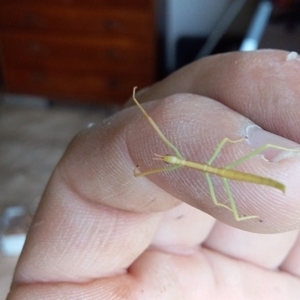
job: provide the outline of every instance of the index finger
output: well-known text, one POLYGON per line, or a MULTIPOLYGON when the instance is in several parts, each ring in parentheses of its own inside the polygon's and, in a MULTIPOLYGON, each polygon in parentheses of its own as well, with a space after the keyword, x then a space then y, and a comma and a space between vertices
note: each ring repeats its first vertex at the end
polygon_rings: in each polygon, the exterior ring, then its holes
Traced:
POLYGON ((287 138, 299 143, 300 141, 300 110, 298 109, 300 96, 299 76, 300 70, 300 60, 299 56, 291 56, 289 52, 277 50, 261 50, 252 52, 239 52, 210 56, 195 62, 175 72, 140 95, 139 98, 142 102, 159 98, 163 98, 176 93, 191 93, 206 96, 222 103, 248 118, 266 130, 287 138))

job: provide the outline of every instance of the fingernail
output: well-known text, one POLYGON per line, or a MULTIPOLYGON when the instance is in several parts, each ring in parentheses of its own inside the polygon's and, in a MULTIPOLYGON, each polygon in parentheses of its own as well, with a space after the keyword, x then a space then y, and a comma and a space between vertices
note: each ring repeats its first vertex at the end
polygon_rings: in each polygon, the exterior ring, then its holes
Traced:
POLYGON ((271 144, 277 146, 295 150, 299 150, 297 151, 282 150, 270 147, 261 153, 262 157, 269 161, 276 162, 286 158, 298 155, 299 157, 300 149, 300 145, 294 142, 282 137, 264 130, 256 125, 251 125, 246 128, 246 140, 250 146, 254 149, 256 149, 266 144, 271 144))
POLYGON ((288 54, 286 58, 286 61, 295 60, 295 59, 299 59, 298 53, 294 51, 293 51, 289 53, 288 54))

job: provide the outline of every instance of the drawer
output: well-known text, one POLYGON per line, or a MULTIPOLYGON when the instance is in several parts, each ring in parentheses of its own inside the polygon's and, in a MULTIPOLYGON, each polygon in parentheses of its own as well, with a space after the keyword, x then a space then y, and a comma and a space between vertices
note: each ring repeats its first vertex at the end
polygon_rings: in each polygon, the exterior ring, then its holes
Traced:
POLYGON ((70 74, 52 73, 46 74, 33 71, 18 69, 10 69, 6 71, 5 82, 5 90, 14 92, 44 95, 49 97, 66 98, 71 100, 78 99, 83 99, 87 102, 112 102, 124 103, 131 95, 133 86, 137 85, 141 87, 149 85, 151 82, 146 77, 140 76, 135 76, 119 77, 114 75, 100 74, 70 74))
POLYGON ((141 74, 146 72, 151 73, 154 78, 155 63, 155 54, 154 43, 142 43, 125 39, 105 39, 71 38, 42 35, 37 34, 35 35, 15 33, 2 33, 2 50, 3 60, 7 66, 25 66, 32 69, 55 70, 62 70, 89 72, 97 71, 108 72, 112 70, 118 74, 141 74))
POLYGON ((147 10, 152 9, 155 3, 155 0, 96 0, 43 0, 41 3, 41 0, 0 0, 0 5, 9 3, 10 4, 24 5, 25 1, 27 6, 34 6, 43 5, 48 7, 51 6, 76 7, 89 8, 97 9, 106 8, 138 9, 147 10))
POLYGON ((102 38, 107 37, 111 38, 125 36, 138 39, 141 43, 154 33, 153 23, 154 25, 153 16, 147 12, 135 10, 128 11, 119 9, 105 9, 97 10, 73 8, 66 9, 54 7, 47 8, 38 6, 34 7, 7 5, 2 5, 0 12, 0 25, 1 31, 6 30, 17 30, 46 33, 87 36, 88 35, 95 35, 102 38))

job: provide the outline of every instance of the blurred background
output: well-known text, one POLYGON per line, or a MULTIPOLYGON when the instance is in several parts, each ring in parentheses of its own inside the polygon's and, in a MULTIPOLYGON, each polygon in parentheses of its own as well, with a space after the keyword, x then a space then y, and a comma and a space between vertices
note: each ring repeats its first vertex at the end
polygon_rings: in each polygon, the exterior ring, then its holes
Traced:
POLYGON ((197 59, 211 54, 232 51, 249 51, 261 48, 274 48, 300 52, 299 26, 300 18, 300 1, 280 0, 276 1, 240 0, 94 0, 0 0, 0 247, 0 300, 6 299, 15 265, 24 242, 27 230, 49 176, 70 140, 80 130, 95 123, 99 123, 102 119, 119 110, 130 97, 134 86, 141 88, 148 86, 179 68, 197 59))

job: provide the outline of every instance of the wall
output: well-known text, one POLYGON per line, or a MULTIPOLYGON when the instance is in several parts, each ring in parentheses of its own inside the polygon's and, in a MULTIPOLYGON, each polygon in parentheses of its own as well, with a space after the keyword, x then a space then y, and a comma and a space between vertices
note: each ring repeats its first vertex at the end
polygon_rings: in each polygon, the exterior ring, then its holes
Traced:
POLYGON ((207 36, 221 15, 232 1, 230 0, 166 0, 166 18, 165 22, 166 30, 166 63, 168 71, 172 71, 175 66, 175 61, 176 43, 179 38, 184 35, 187 36, 207 36))

